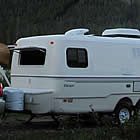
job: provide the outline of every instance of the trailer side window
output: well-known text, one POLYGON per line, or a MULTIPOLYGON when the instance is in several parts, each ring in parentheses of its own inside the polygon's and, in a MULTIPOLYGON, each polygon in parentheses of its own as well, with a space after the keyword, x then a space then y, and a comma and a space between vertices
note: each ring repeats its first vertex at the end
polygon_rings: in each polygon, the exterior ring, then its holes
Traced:
POLYGON ((46 51, 45 49, 36 49, 34 50, 29 49, 25 50, 21 50, 20 53, 20 65, 44 65, 45 61, 46 51))
POLYGON ((87 50, 82 48, 68 48, 66 52, 67 58, 67 64, 69 67, 78 68, 86 68, 88 65, 88 63, 87 50))

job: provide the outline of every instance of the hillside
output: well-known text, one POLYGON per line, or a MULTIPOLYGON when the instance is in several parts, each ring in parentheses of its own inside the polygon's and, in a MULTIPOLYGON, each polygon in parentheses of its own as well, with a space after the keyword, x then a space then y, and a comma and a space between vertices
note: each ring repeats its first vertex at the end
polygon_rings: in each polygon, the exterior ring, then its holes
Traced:
POLYGON ((140 22, 140 4, 139 0, 100 0, 12 0, 0 0, 0 42, 8 44, 13 44, 18 38, 23 37, 35 35, 52 34, 64 33, 66 31, 73 28, 81 28, 79 27, 89 28, 91 33, 97 34, 101 34, 102 31, 106 28, 125 27, 140 28, 139 24, 140 22))

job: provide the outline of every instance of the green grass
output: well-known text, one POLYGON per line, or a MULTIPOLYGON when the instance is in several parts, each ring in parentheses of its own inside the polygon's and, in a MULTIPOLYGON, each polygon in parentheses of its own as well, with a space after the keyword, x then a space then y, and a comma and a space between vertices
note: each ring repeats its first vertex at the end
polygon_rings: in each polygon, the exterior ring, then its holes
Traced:
POLYGON ((47 131, 49 132, 33 133, 25 133, 21 135, 12 136, 12 135, 7 136, 3 137, 1 135, 0 139, 3 140, 90 140, 94 139, 97 140, 104 139, 108 140, 112 139, 112 135, 109 135, 108 131, 104 131, 104 129, 98 129, 97 131, 85 129, 76 130, 70 129, 66 129, 68 130, 63 130, 59 131, 61 130, 55 132, 51 132, 47 131))
MULTIPOLYGON (((27 125, 20 125, 20 122, 18 122, 18 124, 17 128, 11 127, 10 129, 6 128, 7 130, 6 129, 7 132, 0 133, 0 140, 139 140, 140 134, 140 120, 136 120, 134 119, 130 121, 123 125, 117 126, 113 126, 108 123, 103 124, 105 125, 95 127, 92 123, 90 127, 86 126, 82 126, 82 124, 78 126, 76 123, 71 123, 69 119, 68 121, 67 118, 64 123, 65 123, 63 129, 59 129, 53 124, 52 125, 52 127, 49 127, 50 123, 43 125, 42 124, 43 128, 40 126, 36 124, 37 125, 30 124, 29 126, 27 125), (23 128, 19 129, 19 128, 23 126, 23 128), (46 129, 45 126, 45 125, 46 125, 46 129)), ((13 121, 15 120, 21 118, 25 118, 29 117, 27 115, 19 114, 12 113, 11 115, 10 113, 7 119, 8 120, 7 122, 11 122, 9 124, 9 126, 15 122, 13 121), (13 122, 8 121, 12 120, 13 122)), ((0 129, 4 128, 1 125, 0 129)))
POLYGON ((21 135, 20 133, 16 135, 12 134, 7 136, 0 136, 0 140, 135 140, 139 139, 140 133, 140 121, 136 121, 138 122, 133 122, 117 127, 109 127, 107 126, 95 128, 81 128, 75 129, 77 128, 72 129, 71 127, 71 129, 55 130, 43 130, 40 132, 34 131, 36 132, 27 132, 29 131, 23 132, 21 135))

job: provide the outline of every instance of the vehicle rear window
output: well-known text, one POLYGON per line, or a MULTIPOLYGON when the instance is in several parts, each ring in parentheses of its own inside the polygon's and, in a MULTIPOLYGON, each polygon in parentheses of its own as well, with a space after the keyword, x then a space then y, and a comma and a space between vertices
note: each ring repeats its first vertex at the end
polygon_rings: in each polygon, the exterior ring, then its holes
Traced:
POLYGON ((20 65, 44 65, 45 63, 46 50, 44 49, 34 49, 36 50, 26 49, 28 50, 24 49, 26 50, 21 50, 20 53, 20 65))
POLYGON ((86 68, 88 65, 88 61, 87 50, 83 48, 68 48, 66 52, 67 58, 67 64, 69 67, 78 68, 86 68))

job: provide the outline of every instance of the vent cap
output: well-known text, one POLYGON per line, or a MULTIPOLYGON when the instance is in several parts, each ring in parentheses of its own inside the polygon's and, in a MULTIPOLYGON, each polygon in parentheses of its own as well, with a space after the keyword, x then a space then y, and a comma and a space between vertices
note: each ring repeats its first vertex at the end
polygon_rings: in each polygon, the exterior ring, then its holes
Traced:
POLYGON ((85 33, 89 32, 89 29, 81 28, 79 29, 73 29, 66 32, 65 35, 69 36, 80 35, 84 35, 85 33))

